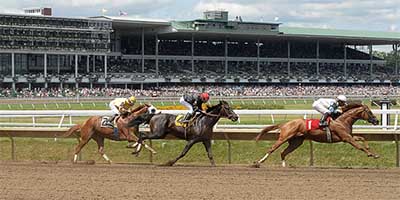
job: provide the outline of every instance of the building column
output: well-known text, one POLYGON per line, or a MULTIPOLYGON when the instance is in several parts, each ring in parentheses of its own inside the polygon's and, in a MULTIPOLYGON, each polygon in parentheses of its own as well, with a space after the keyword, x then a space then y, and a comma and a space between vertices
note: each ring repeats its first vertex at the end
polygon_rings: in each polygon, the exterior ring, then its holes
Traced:
POLYGON ((144 32, 144 28, 142 28, 141 38, 141 42, 142 48, 141 48, 142 64, 142 72, 143 74, 145 70, 144 55, 144 46, 145 48, 144 44, 145 46, 144 32))
POLYGON ((288 48, 287 57, 288 55, 287 59, 288 58, 287 62, 288 64, 287 68, 288 72, 288 76, 292 75, 291 74, 290 69, 290 41, 288 41, 287 44, 287 50, 288 48))
MULTIPOLYGON (((15 54, 13 51, 11 54, 11 67, 12 71, 11 69, 12 77, 14 78, 15 76, 15 54)), ((13 79, 12 86, 13 92, 14 90, 15 92, 16 86, 14 79, 13 79)))
POLYGON ((346 80, 348 76, 347 71, 347 47, 345 43, 344 46, 344 73, 346 80))
MULTIPOLYGON (((79 77, 78 76, 78 54, 75 54, 75 78, 79 77)), ((76 82, 76 88, 79 88, 79 84, 80 83, 76 82)))
POLYGON ((12 77, 15 77, 15 54, 13 51, 11 54, 11 73, 12 77))
POLYGON ((371 43, 369 46, 370 61, 370 75, 372 78, 373 70, 373 47, 371 43))
POLYGON ((91 58, 93 58, 92 63, 93 65, 92 68, 93 66, 92 70, 93 68, 92 72, 95 73, 96 61, 96 55, 92 55, 94 56, 91 58))
POLYGON ((194 39, 194 35, 192 32, 191 37, 191 66, 193 74, 195 72, 194 67, 194 43, 195 43, 194 39))
POLYGON ((319 64, 319 56, 320 56, 319 54, 320 44, 319 40, 317 40, 316 51, 316 69, 318 77, 320 73, 319 64))
POLYGON ((156 34, 155 37, 155 57, 156 61, 155 59, 156 69, 156 74, 159 75, 159 61, 158 57, 159 51, 159 45, 158 34, 156 34))
POLYGON ((260 76, 260 40, 261 39, 257 38, 257 75, 260 76))
POLYGON ((86 62, 87 60, 86 65, 87 63, 86 69, 87 67, 86 72, 89 73, 90 71, 90 63, 89 58, 90 60, 89 56, 91 55, 87 55, 86 58, 87 58, 86 62))
POLYGON ((395 75, 399 74, 398 73, 398 44, 395 44, 395 50, 394 48, 395 54, 395 75))
POLYGON ((47 53, 44 53, 44 72, 45 84, 45 88, 48 88, 48 84, 46 79, 47 77, 47 53))
POLYGON ((225 71, 224 69, 225 73, 225 76, 229 75, 228 74, 228 45, 227 41, 228 43, 227 37, 225 37, 225 51, 224 49, 225 54, 224 52, 225 58, 225 63, 224 67, 225 65, 225 71))
POLYGON ((57 73, 60 74, 60 56, 61 55, 57 54, 57 73))
MULTIPOLYGON (((105 79, 107 79, 107 74, 108 76, 107 69, 108 69, 107 62, 107 55, 104 55, 104 71, 105 79)), ((105 86, 107 89, 108 85, 107 80, 105 80, 105 86)))

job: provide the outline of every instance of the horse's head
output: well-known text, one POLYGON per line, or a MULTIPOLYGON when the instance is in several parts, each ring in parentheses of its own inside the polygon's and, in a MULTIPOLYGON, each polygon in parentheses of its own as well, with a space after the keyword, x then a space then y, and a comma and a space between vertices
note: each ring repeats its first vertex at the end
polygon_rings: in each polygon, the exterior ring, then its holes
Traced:
POLYGON ((359 117, 364 120, 370 122, 368 123, 372 123, 374 125, 378 125, 379 123, 379 121, 376 116, 375 116, 367 105, 363 105, 359 108, 359 112, 357 112, 359 117))
POLYGON ((235 122, 236 121, 240 118, 239 117, 233 110, 226 101, 222 100, 220 100, 219 104, 217 105, 221 107, 220 112, 221 117, 225 117, 235 122))
POLYGON ((147 113, 150 114, 156 114, 158 110, 157 109, 156 107, 150 104, 148 105, 146 106, 148 106, 147 109, 147 113))

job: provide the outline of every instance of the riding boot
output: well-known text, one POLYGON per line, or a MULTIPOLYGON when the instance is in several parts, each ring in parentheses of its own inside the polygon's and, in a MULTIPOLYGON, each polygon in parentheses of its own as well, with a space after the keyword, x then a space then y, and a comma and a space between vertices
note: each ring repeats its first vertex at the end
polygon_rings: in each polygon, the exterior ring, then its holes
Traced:
POLYGON ((115 118, 119 115, 117 114, 115 114, 105 123, 110 126, 114 126, 114 122, 115 118))
POLYGON ((110 119, 111 120, 109 120, 112 124, 114 120, 118 115, 119 114, 114 114, 110 119))
POLYGON ((329 113, 325 113, 321 118, 320 121, 319 126, 323 128, 328 126, 327 119, 329 115, 329 113))
POLYGON ((189 122, 192 115, 191 113, 187 113, 184 118, 183 118, 179 121, 182 123, 188 123, 189 122))

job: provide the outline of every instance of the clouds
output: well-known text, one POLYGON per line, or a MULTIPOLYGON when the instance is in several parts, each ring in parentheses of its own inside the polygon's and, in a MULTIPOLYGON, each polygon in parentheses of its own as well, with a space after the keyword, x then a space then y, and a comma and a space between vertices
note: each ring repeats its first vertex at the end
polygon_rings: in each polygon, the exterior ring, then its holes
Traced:
POLYGON ((242 0, 233 0, 211 1, 201 0, 194 6, 194 10, 198 12, 202 10, 222 8, 231 12, 233 16, 242 15, 244 19, 258 21, 262 20, 267 21, 273 21, 274 17, 279 17, 282 23, 301 26, 318 27, 343 28, 350 29, 364 29, 387 30, 397 26, 400 21, 400 0, 381 0, 378 2, 375 0, 340 0, 336 1, 330 0, 253 0, 246 1, 242 0))
POLYGON ((400 25, 400 0, 363 0, 175 0, 177 1, 169 0, 26 0, 6 1, 2 0, 0 7, 0 12, 16 12, 25 7, 39 6, 48 5, 53 7, 55 15, 68 16, 92 16, 101 14, 100 9, 105 8, 108 10, 107 15, 118 15, 119 10, 126 12, 130 15, 134 15, 146 18, 177 19, 194 19, 201 18, 203 11, 208 10, 221 9, 229 11, 231 19, 237 16, 242 16, 243 20, 248 21, 255 21, 274 22, 275 17, 285 25, 309 27, 320 27, 348 29, 360 29, 386 31, 387 30, 396 30, 400 25))

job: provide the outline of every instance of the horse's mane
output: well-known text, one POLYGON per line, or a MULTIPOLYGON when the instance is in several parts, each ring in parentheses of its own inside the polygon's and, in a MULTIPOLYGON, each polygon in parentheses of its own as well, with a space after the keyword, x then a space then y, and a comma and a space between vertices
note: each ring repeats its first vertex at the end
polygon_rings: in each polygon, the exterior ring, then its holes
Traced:
POLYGON ((364 104, 356 102, 353 102, 346 105, 346 106, 342 108, 343 113, 348 111, 349 110, 360 107, 364 106, 364 104))
POLYGON ((229 104, 225 101, 223 100, 219 100, 221 101, 217 104, 210 107, 206 110, 207 113, 210 112, 214 111, 215 109, 220 108, 222 104, 229 104))
POLYGON ((142 108, 146 106, 145 103, 144 105, 140 105, 135 108, 130 112, 133 113, 134 113, 142 109, 142 108))

